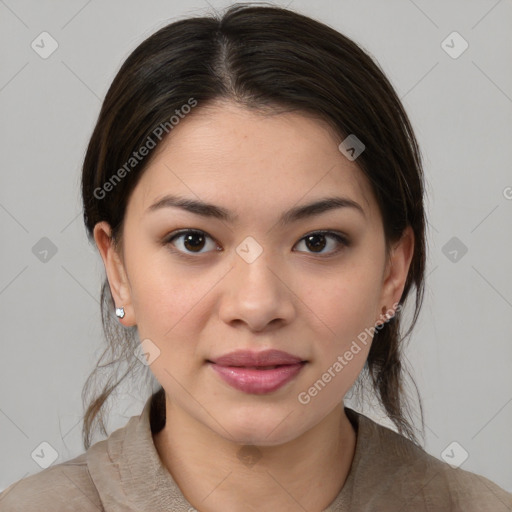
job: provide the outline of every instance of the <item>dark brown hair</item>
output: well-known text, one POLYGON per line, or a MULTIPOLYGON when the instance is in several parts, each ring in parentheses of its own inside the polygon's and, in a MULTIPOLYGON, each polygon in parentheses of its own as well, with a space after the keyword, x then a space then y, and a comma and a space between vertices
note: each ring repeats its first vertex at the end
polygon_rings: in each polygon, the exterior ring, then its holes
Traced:
MULTIPOLYGON (((156 150, 136 162, 133 155, 151 139, 158 146, 161 140, 154 134, 172 130, 170 118, 186 111, 184 105, 198 104, 189 115, 200 115, 200 108, 215 100, 224 99, 261 112, 296 111, 314 115, 326 121, 343 138, 354 133, 366 148, 356 161, 370 182, 382 215, 387 246, 399 239, 407 226, 411 226, 415 236, 414 254, 400 305, 415 287, 414 314, 406 334, 401 333, 401 310, 375 334, 362 377, 370 382, 381 405, 400 433, 416 441, 404 385, 403 343, 415 324, 422 303, 425 262, 425 225, 423 201, 423 175, 420 154, 411 125, 400 101, 388 80, 370 56, 351 40, 328 26, 303 15, 276 6, 235 4, 221 16, 182 19, 163 27, 140 44, 124 62, 108 90, 88 146, 83 166, 82 187, 85 227, 92 242, 95 223, 108 221, 114 241, 120 249, 124 214, 129 197, 156 150)), ((83 398, 86 408, 83 429, 84 444, 87 449, 97 422, 106 433, 103 414, 107 399, 125 378, 141 367, 133 352, 138 342, 135 327, 125 328, 116 320, 110 286, 105 278, 101 296, 102 319, 108 345, 84 387, 83 398), (103 376, 106 380, 98 393, 95 386, 103 376)))

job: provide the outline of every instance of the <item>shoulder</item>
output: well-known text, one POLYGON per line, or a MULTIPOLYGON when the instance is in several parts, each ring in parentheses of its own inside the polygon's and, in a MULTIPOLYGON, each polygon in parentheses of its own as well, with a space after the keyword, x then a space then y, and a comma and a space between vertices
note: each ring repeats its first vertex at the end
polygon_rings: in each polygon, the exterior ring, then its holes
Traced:
MULTIPOLYGON (((131 417, 124 427, 119 428, 110 434, 107 439, 101 440, 89 447, 87 451, 72 459, 49 467, 35 474, 22 479, 12 484, 0 494, 0 511, 5 512, 34 512, 44 510, 55 512, 75 511, 80 512, 101 512, 107 509, 128 510, 125 483, 128 487, 133 482, 130 478, 132 470, 131 464, 138 464, 148 450, 140 447, 141 435, 145 435, 146 444, 152 443, 148 412, 150 408, 146 408, 141 415, 131 417), (132 450, 132 457, 127 461, 125 452, 132 450)), ((158 458, 157 454, 147 464, 152 465, 158 458)))
MULTIPOLYGON (((358 436, 359 452, 357 462, 356 474, 359 487, 371 490, 373 498, 390 505, 389 510, 394 510, 400 503, 404 512, 410 510, 440 512, 448 511, 481 512, 485 511, 508 512, 512 511, 512 495, 485 477, 459 468, 455 468, 431 455, 410 440, 358 413, 358 436)), ((389 509, 383 506, 374 510, 384 511, 389 509)), ((372 508, 364 508, 361 510, 373 510, 372 508)))
POLYGON ((409 440, 399 435, 400 439, 396 442, 411 445, 412 457, 408 456, 401 462, 397 460, 397 465, 400 469, 397 475, 401 477, 405 483, 404 497, 408 500, 422 505, 426 511, 433 511, 437 512, 446 511, 475 512, 510 512, 512 508, 512 495, 485 477, 450 465, 429 454, 409 440))
POLYGON ((102 504, 88 470, 86 452, 75 458, 48 468, 20 480, 11 485, 0 494, 0 509, 4 512, 32 512, 44 510, 51 510, 55 512, 73 511, 82 512, 94 512, 103 511, 102 504))

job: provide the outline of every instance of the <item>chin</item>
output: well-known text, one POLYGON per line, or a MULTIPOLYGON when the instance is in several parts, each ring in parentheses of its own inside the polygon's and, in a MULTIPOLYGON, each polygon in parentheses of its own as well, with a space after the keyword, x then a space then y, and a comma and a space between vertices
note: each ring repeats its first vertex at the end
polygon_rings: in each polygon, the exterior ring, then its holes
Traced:
POLYGON ((290 431, 285 434, 275 435, 268 435, 259 431, 258 432, 253 430, 252 432, 234 432, 232 437, 226 438, 230 441, 243 446, 250 446, 269 447, 282 445, 296 438, 290 431))
MULTIPOLYGON (((305 422, 301 421, 300 428, 296 428, 285 420, 289 412, 283 414, 284 410, 281 406, 279 410, 269 411, 258 411, 257 408, 243 408, 234 415, 224 415, 222 424, 225 430, 216 428, 216 432, 227 440, 242 445, 269 446, 275 446, 283 444, 294 439, 302 434, 305 422)), ((289 418, 293 417, 292 413, 289 418)), ((298 421, 296 417, 294 421, 298 421)))

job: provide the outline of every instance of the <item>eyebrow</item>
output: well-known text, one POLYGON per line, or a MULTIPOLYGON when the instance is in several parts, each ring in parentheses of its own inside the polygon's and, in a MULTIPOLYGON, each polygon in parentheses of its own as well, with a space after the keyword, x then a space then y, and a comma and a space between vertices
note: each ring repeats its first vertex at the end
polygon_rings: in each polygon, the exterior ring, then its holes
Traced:
MULTIPOLYGON (((175 207, 203 217, 212 218, 233 223, 239 216, 222 207, 198 200, 171 195, 166 195, 146 209, 146 213, 154 212, 163 208, 175 207)), ((360 204, 351 199, 343 197, 325 197, 308 204, 294 207, 288 210, 281 215, 278 223, 282 225, 287 225, 300 220, 327 212, 339 208, 350 208, 360 213, 366 218, 365 212, 360 204)))

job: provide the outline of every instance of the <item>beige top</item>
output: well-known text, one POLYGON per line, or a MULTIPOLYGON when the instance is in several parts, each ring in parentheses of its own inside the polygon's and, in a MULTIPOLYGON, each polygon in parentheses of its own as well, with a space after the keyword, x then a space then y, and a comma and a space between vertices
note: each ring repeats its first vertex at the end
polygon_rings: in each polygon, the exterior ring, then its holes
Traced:
MULTIPOLYGON (((91 446, 88 451, 73 459, 50 467, 10 485, 0 496, 0 512, 65 511, 88 512, 158 512, 163 511, 192 512, 196 510, 186 500, 171 475, 163 465, 153 442, 152 433, 161 429, 165 423, 165 411, 152 400, 156 394, 148 399, 140 416, 132 416, 125 426, 115 431, 106 439, 91 446)), ((484 477, 452 467, 431 456, 407 439, 346 407, 346 413, 358 432, 354 458, 346 482, 339 494, 324 512, 421 512, 425 511, 496 512, 512 512, 512 495, 484 477)))

